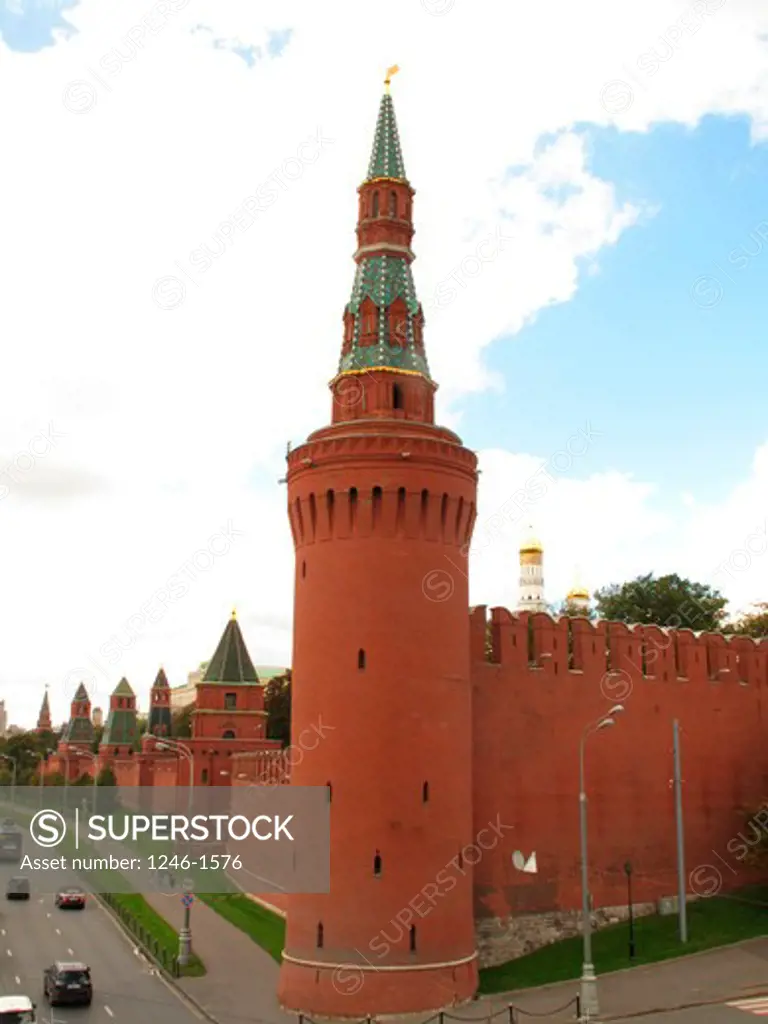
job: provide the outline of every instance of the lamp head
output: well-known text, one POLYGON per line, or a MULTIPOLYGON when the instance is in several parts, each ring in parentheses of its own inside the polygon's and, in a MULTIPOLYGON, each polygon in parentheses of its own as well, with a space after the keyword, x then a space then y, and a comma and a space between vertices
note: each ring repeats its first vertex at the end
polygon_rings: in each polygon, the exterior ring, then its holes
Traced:
POLYGON ((624 705, 618 704, 611 708, 608 714, 611 716, 624 712, 624 705))
POLYGON ((615 725, 614 719, 610 717, 607 717, 598 723, 597 728, 599 730, 615 725))

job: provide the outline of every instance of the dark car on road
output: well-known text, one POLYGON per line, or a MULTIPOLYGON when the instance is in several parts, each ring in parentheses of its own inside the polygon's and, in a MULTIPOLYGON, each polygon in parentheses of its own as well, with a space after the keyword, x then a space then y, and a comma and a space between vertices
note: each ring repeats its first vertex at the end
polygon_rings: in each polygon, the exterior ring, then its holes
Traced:
POLYGON ((44 971, 44 994, 50 1006, 65 1005, 91 1005, 93 992, 90 968, 81 962, 56 962, 44 971))
POLYGON ((30 897, 30 883, 28 878, 18 876, 10 878, 6 888, 6 898, 10 900, 15 899, 28 900, 30 897))
POLYGON ((85 892, 81 889, 76 887, 70 887, 60 891, 55 898, 55 906, 61 909, 79 909, 81 910, 85 908, 86 898, 85 892))

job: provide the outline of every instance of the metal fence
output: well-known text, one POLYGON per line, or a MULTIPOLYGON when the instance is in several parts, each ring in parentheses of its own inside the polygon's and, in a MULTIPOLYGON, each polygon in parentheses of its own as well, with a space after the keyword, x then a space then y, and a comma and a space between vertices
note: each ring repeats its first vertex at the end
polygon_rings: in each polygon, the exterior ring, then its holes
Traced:
POLYGON ((160 967, 174 978, 180 977, 181 971, 176 951, 170 950, 148 931, 138 919, 125 908, 119 900, 112 894, 104 893, 99 895, 100 900, 109 907, 135 939, 144 952, 160 967))
MULTIPOLYGON (((528 1017, 542 1019, 557 1017, 564 1014, 573 1006, 573 1015, 575 1020, 580 1021, 584 1020, 581 1013, 580 998, 578 994, 560 1007, 542 1013, 523 1009, 510 1004, 495 1011, 472 1017, 456 1015, 446 1011, 440 1011, 418 1023, 421 1024, 432 1024, 436 1022, 440 1024, 450 1021, 462 1022, 462 1024, 479 1024, 484 1021, 489 1023, 497 1018, 505 1018, 508 1024, 521 1024, 522 1018, 528 1017)), ((378 1019, 374 1016, 367 1016, 348 1024, 378 1024, 378 1019)), ((320 1024, 310 1017, 303 1014, 298 1014, 298 1024, 320 1024)))

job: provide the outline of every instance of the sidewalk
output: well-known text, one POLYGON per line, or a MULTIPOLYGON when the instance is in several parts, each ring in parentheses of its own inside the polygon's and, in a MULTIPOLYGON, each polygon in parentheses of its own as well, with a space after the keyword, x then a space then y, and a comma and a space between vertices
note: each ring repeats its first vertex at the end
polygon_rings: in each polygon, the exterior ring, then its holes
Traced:
MULTIPOLYGON (((296 1024, 296 1017, 283 1012, 277 1003, 278 964, 242 931, 232 925, 201 901, 196 900, 191 908, 190 923, 193 950, 200 957, 208 973, 200 978, 181 978, 175 983, 221 1024, 296 1024)), ((177 932, 183 925, 184 910, 180 896, 143 893, 144 898, 177 932)))
MULTIPOLYGON (((688 957, 607 974, 598 979, 601 1020, 615 1020, 698 1005, 722 1002, 730 999, 768 993, 768 938, 760 938, 722 949, 692 955, 688 957)), ((579 991, 578 980, 537 989, 516 991, 505 995, 488 997, 496 1009, 511 1003, 524 1010, 540 1013, 562 1005, 579 991)))
MULTIPOLYGON (((763 938, 685 958, 607 974, 598 978, 601 1020, 617 1020, 768 993, 768 938, 763 938)), ((209 972, 201 978, 181 978, 179 985, 221 1024, 296 1024, 296 1018, 279 1009, 276 993, 279 966, 254 942, 204 904, 196 901, 191 910, 192 945, 209 972)), ((564 1008, 578 992, 579 984, 575 980, 554 985, 485 997, 449 1012, 466 1020, 488 1020, 488 1015, 512 1004, 525 1013, 542 1016, 545 1022, 575 1020, 575 1006, 564 1008)), ((179 896, 165 897, 159 894, 144 897, 177 931, 182 926, 183 909, 179 896)), ((426 1021, 432 1014, 419 1014, 408 1018, 408 1024, 426 1021)), ((396 1024, 391 1017, 386 1024, 396 1024)))

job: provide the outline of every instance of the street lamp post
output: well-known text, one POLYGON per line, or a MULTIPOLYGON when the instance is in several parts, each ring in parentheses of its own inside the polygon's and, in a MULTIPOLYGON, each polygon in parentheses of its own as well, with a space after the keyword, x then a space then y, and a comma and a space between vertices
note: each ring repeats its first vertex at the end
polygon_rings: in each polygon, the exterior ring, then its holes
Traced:
POLYGON ((189 964, 192 946, 191 937, 191 907, 193 899, 190 882, 186 879, 183 884, 183 894, 182 899, 184 907, 184 916, 183 925, 179 933, 179 947, 178 962, 180 966, 185 966, 189 964))
POLYGON ((15 802, 15 793, 17 777, 17 759, 5 754, 0 754, 0 758, 10 762, 12 766, 11 773, 12 771, 11 780, 11 805, 13 806, 15 802))
POLYGON ((581 864, 583 950, 582 975, 580 981, 580 1008, 582 1020, 587 1020, 599 1014, 596 978, 592 961, 591 920, 590 895, 588 885, 588 861, 587 800, 585 784, 585 743, 589 735, 615 724, 614 716, 624 711, 623 705, 614 705, 608 714, 585 728, 581 737, 579 749, 579 796, 580 818, 581 864))
POLYGON ((631 862, 627 861, 624 866, 627 879, 628 920, 629 924, 629 957, 630 961, 634 961, 636 953, 635 948, 633 909, 631 882, 632 868, 631 862))

